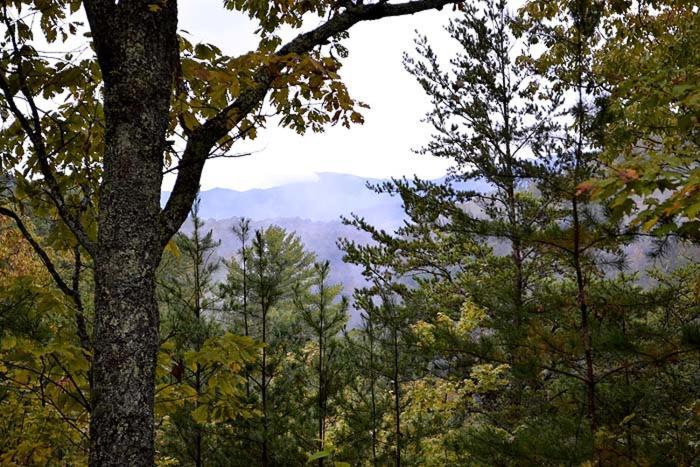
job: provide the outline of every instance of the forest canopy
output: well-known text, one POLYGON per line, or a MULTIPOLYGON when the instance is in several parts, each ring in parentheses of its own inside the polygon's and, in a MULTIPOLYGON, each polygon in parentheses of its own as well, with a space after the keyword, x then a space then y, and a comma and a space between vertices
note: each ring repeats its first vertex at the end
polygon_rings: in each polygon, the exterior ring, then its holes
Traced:
POLYGON ((197 43, 177 31, 177 0, 7 0, 0 10, 0 409, 0 465, 192 465, 196 466, 351 465, 672 465, 691 466, 700 463, 700 151, 700 11, 694 1, 529 0, 515 4, 505 0, 443 1, 223 1, 222 8, 245 13, 257 26, 257 49, 233 58, 215 44, 197 43), (239 217, 226 235, 237 247, 224 255, 207 219, 200 217, 199 186, 208 159, 236 156, 237 144, 276 124, 303 134, 335 125, 362 125, 364 104, 351 95, 339 72, 349 51, 343 43, 356 23, 447 8, 445 27, 456 52, 446 53, 419 29, 402 62, 431 104, 422 122, 431 132, 413 157, 446 159, 452 169, 440 180, 398 177, 370 186, 376 195, 400 198, 404 224, 386 230, 349 211, 341 222, 362 235, 336 239, 344 261, 362 271, 360 287, 333 282, 330 259, 308 248, 296 232, 239 217), (162 179, 167 172, 176 175, 175 188, 161 206, 162 179), (69 45, 72 52, 53 53, 55 47, 69 45), (288 29, 299 35, 284 43, 288 29))

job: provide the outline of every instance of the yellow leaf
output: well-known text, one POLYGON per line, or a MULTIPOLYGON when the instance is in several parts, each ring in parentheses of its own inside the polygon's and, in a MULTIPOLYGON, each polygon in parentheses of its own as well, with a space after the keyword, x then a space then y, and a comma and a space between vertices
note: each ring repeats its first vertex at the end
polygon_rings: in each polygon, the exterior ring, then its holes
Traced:
POLYGON ((14 348, 16 344, 16 339, 13 335, 8 335, 2 339, 2 344, 0 347, 4 350, 9 350, 14 348))
POLYGON ((205 424, 208 420, 208 414, 206 405, 202 405, 198 407, 193 411, 192 411, 191 415, 194 421, 200 424, 205 424))
POLYGON ((171 239, 167 244, 165 248, 165 251, 175 257, 180 257, 180 251, 174 239, 171 239))
POLYGON ((653 218, 647 221, 643 224, 643 230, 646 231, 650 231, 656 224, 659 220, 659 218, 657 217, 653 217, 653 218))

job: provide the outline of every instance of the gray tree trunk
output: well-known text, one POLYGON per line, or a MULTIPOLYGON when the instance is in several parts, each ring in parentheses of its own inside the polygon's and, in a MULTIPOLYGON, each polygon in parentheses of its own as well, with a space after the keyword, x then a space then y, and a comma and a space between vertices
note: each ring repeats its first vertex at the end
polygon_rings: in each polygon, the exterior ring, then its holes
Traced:
POLYGON ((104 80, 105 146, 95 267, 95 309, 93 379, 93 408, 90 429, 91 446, 90 466, 152 466, 154 457, 154 393, 156 360, 159 347, 159 320, 155 292, 155 271, 162 253, 162 242, 159 224, 160 198, 165 140, 178 47, 176 33, 177 17, 176 2, 168 2, 157 12, 152 12, 140 1, 122 1, 117 5, 101 2, 85 2, 104 80))

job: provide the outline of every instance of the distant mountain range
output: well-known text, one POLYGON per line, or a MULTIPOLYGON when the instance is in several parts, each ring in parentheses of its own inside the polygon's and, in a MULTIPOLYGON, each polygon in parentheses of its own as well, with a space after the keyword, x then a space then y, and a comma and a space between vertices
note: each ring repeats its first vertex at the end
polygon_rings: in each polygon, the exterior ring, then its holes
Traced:
MULTIPOLYGON (((331 283, 343 283, 345 294, 350 295, 355 287, 360 287, 364 283, 360 268, 342 262, 343 252, 338 249, 336 243, 339 238, 346 238, 361 242, 370 240, 367 235, 341 223, 340 218, 354 213, 365 218, 374 225, 386 229, 394 229, 402 223, 405 216, 400 198, 377 194, 367 187, 367 183, 374 184, 384 181, 343 174, 320 173, 314 181, 299 182, 271 188, 240 191, 217 188, 200 193, 200 215, 205 221, 205 230, 212 230, 215 239, 222 241, 217 254, 222 258, 230 258, 241 247, 230 229, 243 217, 249 218, 253 229, 264 228, 270 225, 277 225, 299 236, 308 250, 315 252, 319 259, 331 261, 331 283)), ((191 224, 188 220, 181 230, 185 233, 191 233, 191 224)), ((163 192, 162 203, 166 203, 169 193, 163 192)), ((221 270, 218 275, 219 280, 225 278, 225 271, 221 270)), ((357 324, 357 314, 353 313, 352 324, 357 324)))
MULTIPOLYGON (((380 195, 367 188, 367 183, 375 184, 384 181, 343 174, 329 173, 319 173, 316 180, 292 183, 267 189, 255 189, 244 191, 217 188, 201 192, 200 216, 205 219, 225 220, 234 217, 245 217, 255 220, 267 220, 283 218, 298 218, 318 222, 338 222, 341 215, 348 215, 353 212, 383 226, 390 227, 398 225, 403 217, 403 211, 399 199, 384 195, 380 195)), ((164 203, 167 199, 169 193, 165 192, 161 195, 164 203)))
MULTIPOLYGON (((359 242, 369 242, 368 235, 342 223, 339 218, 354 213, 366 218, 372 225, 388 230, 398 227, 405 220, 401 199, 372 191, 366 185, 380 183, 384 180, 372 179, 343 174, 319 173, 316 180, 293 183, 271 188, 240 191, 220 188, 204 191, 200 195, 200 217, 206 220, 205 229, 213 231, 214 238, 221 241, 218 251, 220 258, 230 258, 241 247, 230 229, 243 217, 250 218, 253 229, 265 228, 270 225, 277 225, 299 236, 309 251, 315 252, 319 260, 328 260, 331 264, 330 280, 334 283, 343 283, 345 295, 351 295, 354 288, 364 285, 360 268, 342 262, 343 252, 337 248, 337 239, 346 238, 359 242)), ((626 247, 628 271, 643 271, 650 267, 672 268, 688 260, 686 256, 697 259, 700 255, 697 248, 674 250, 668 257, 651 261, 647 254, 651 247, 649 239, 634 242, 626 247)), ((479 181, 468 184, 471 188, 480 191, 488 191, 488 185, 479 181)), ((191 233, 191 224, 188 220, 181 230, 185 233, 191 233)), ((352 313, 351 326, 359 321, 357 313, 352 313)), ((169 193, 165 192, 161 195, 163 205, 167 200, 169 193)), ((221 269, 217 277, 223 281, 226 272, 221 269)), ((496 250, 502 250, 497 243, 496 250)))

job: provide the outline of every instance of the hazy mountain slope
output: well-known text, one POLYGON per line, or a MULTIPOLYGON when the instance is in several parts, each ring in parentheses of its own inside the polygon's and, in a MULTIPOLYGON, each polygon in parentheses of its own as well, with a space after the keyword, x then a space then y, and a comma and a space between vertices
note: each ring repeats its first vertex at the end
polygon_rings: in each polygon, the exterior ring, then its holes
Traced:
MULTIPOLYGON (((242 216, 252 219, 252 228, 257 229, 277 225, 297 234, 309 250, 315 252, 319 260, 328 260, 332 264, 330 281, 344 284, 345 294, 350 295, 354 289, 364 284, 360 269, 342 261, 343 253, 336 247, 338 238, 346 238, 359 242, 369 242, 368 235, 342 224, 339 219, 341 215, 347 216, 352 212, 364 217, 374 225, 389 230, 401 224, 404 218, 401 200, 385 195, 379 195, 366 187, 366 179, 350 175, 324 173, 318 175, 318 180, 291 184, 273 188, 246 191, 242 192, 218 188, 201 193, 200 217, 206 219, 205 230, 213 230, 214 238, 221 241, 217 254, 222 258, 230 258, 241 247, 230 229, 242 216)), ((624 249, 627 257, 626 271, 642 271, 651 267, 669 268, 688 260, 683 256, 691 255, 697 259, 697 250, 684 247, 672 249, 667 257, 651 262, 647 253, 653 248, 649 240, 633 242, 624 249)), ((491 241, 497 254, 508 254, 508 246, 503 242, 491 241)), ((481 191, 486 191, 486 184, 479 182, 470 182, 469 186, 481 191)), ((478 216, 479 209, 472 205, 463 206, 478 216)), ((181 230, 185 233, 191 233, 191 225, 188 221, 181 230)), ((225 272, 222 267, 216 278, 222 281, 225 277, 225 272)), ((358 322, 357 313, 352 313, 354 325, 358 322)), ((639 277, 644 284, 648 280, 643 277, 639 277)), ((167 193, 163 193, 163 200, 167 199, 167 193)), ((370 180, 371 184, 381 180, 370 180)))
MULTIPOLYGON (((289 184, 273 188, 238 191, 226 189, 213 189, 200 193, 200 217, 206 220, 205 229, 213 231, 214 238, 221 241, 217 254, 222 258, 230 258, 240 247, 230 228, 242 217, 252 219, 252 228, 256 229, 275 224, 299 235, 308 250, 315 252, 319 260, 329 260, 332 266, 330 280, 335 283, 342 283, 346 294, 351 295, 354 289, 364 284, 360 268, 342 262, 343 252, 337 248, 337 239, 346 238, 363 243, 369 241, 368 235, 340 223, 340 216, 348 216, 353 213, 365 218, 372 224, 383 229, 392 230, 402 223, 405 216, 400 198, 376 193, 367 187, 367 183, 376 184, 383 181, 344 174, 320 173, 316 180, 289 184)), ((191 232, 191 225, 188 221, 181 230, 187 234, 191 232)), ((225 272, 222 268, 216 278, 222 281, 225 277, 225 272)), ((484 189, 485 183, 473 182, 476 189, 484 189)), ((166 203, 169 193, 163 192, 162 203, 166 203)), ((353 313, 353 321, 357 322, 357 314, 353 313)))
MULTIPOLYGON (((319 260, 329 260, 332 266, 330 280, 335 283, 342 283, 346 294, 350 295, 355 288, 364 285, 360 269, 342 261, 343 253, 337 247, 336 243, 339 238, 347 238, 360 242, 369 241, 368 236, 340 223, 340 216, 349 216, 351 212, 360 215, 379 227, 392 230, 403 222, 404 214, 400 199, 385 195, 379 195, 367 187, 368 182, 374 184, 382 181, 343 174, 322 173, 313 181, 294 183, 272 188, 243 191, 216 188, 200 193, 200 217, 206 220, 205 230, 213 230, 214 239, 222 241, 217 254, 222 258, 230 258, 241 247, 230 229, 243 217, 252 219, 252 229, 264 228, 270 225, 277 225, 297 234, 309 250, 315 252, 319 260)), ((183 233, 189 234, 192 230, 189 220, 182 228, 183 233)), ((220 281, 226 277, 223 267, 216 276, 220 281)), ((169 193, 162 193, 163 205, 167 200, 169 193)))
MULTIPOLYGON (((387 196, 381 196, 366 187, 366 182, 377 183, 381 181, 351 175, 327 173, 320 173, 317 180, 294 183, 267 189, 256 189, 245 191, 238 191, 220 188, 204 191, 200 195, 201 202, 200 217, 207 219, 226 219, 234 217, 247 217, 255 220, 298 217, 302 219, 325 222, 338 220, 340 215, 346 215, 352 212, 370 217, 375 222, 394 224, 402 218, 401 200, 387 196)), ((170 194, 165 191, 162 196, 164 202, 170 194)))
MULTIPOLYGON (((365 217, 373 224, 381 228, 390 229, 397 226, 402 222, 404 215, 400 198, 377 194, 367 187, 367 183, 376 184, 384 181, 351 175, 331 173, 319 173, 316 180, 293 183, 272 188, 241 191, 218 188, 201 192, 200 216, 205 219, 229 219, 235 217, 245 217, 256 220, 284 218, 297 218, 323 222, 338 221, 341 215, 348 216, 351 212, 365 217)), ((480 181, 472 181, 467 184, 475 190, 488 191, 487 185, 480 181)), ((169 192, 162 192, 162 205, 168 200, 169 192)), ((463 188, 466 184, 461 183, 456 185, 463 188)))
MULTIPOLYGON (((231 229, 243 216, 252 219, 252 229, 264 228, 270 225, 277 225, 297 234, 309 250, 315 252, 319 260, 328 260, 331 264, 330 282, 343 284, 345 293, 350 296, 355 288, 364 284, 360 269, 342 261, 343 252, 338 249, 336 243, 339 238, 346 238, 364 243, 369 240, 367 235, 340 223, 340 216, 349 216, 351 212, 363 217, 380 228, 393 229, 403 222, 404 214, 400 198, 377 194, 367 187, 367 183, 375 184, 383 181, 342 174, 320 173, 316 180, 289 184, 273 188, 238 191, 226 189, 214 189, 200 193, 200 216, 206 221, 204 230, 213 230, 214 239, 222 241, 217 254, 225 259, 234 255, 240 246, 231 229)), ((189 220, 182 228, 183 233, 189 234, 192 230, 189 220)), ((226 277, 223 267, 217 274, 217 279, 222 280, 226 277)), ((169 193, 162 193, 162 203, 166 203, 169 193)), ((357 313, 352 313, 352 324, 357 324, 357 313)))

